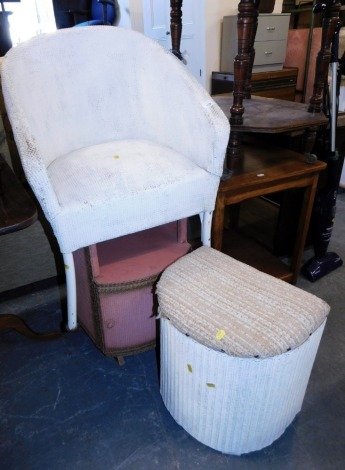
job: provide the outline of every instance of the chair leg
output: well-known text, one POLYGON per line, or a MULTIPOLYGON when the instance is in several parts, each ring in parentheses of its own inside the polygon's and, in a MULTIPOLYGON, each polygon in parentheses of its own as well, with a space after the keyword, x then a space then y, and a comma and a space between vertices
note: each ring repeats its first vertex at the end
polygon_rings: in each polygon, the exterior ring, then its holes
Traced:
POLYGON ((64 253, 63 256, 65 268, 66 277, 67 299, 67 329, 71 331, 77 329, 77 313, 76 280, 73 253, 64 253))
POLYGON ((212 211, 208 211, 199 214, 201 222, 201 240, 203 245, 206 246, 211 246, 211 229, 213 212, 212 211))

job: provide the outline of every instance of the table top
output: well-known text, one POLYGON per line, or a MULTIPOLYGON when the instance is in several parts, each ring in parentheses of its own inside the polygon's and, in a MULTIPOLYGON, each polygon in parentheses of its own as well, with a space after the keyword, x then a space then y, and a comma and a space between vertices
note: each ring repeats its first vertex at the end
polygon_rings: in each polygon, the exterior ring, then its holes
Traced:
MULTIPOLYGON (((243 105, 245 110, 243 116, 243 125, 232 125, 230 129, 243 132, 272 133, 279 133, 303 130, 311 127, 325 125, 329 122, 323 112, 317 113, 312 113, 308 112, 308 104, 295 102, 273 98, 269 98, 256 96, 253 96, 249 99, 243 99, 243 105)), ((230 111, 233 101, 233 95, 231 94, 214 95, 213 98, 227 116, 230 117, 230 111)))
POLYGON ((273 191, 272 188, 278 185, 289 185, 289 182, 303 179, 316 174, 325 169, 327 165, 324 161, 317 160, 313 163, 308 163, 304 155, 288 149, 284 149, 261 143, 247 142, 242 145, 243 156, 242 161, 242 166, 234 170, 233 176, 228 180, 220 183, 219 191, 219 195, 233 195, 238 194, 240 198, 246 199, 247 194, 254 190, 261 194, 268 194, 273 191))
POLYGON ((0 153, 0 235, 17 231, 25 228, 34 223, 37 219, 37 211, 34 203, 2 155, 0 153))

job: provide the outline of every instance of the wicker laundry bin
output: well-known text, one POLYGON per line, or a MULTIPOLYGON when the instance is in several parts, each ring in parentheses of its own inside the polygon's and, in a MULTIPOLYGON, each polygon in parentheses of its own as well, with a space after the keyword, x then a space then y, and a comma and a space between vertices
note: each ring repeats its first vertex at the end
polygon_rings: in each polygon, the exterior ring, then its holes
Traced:
POLYGON ((186 242, 187 235, 186 219, 104 242, 74 252, 77 283, 78 322, 101 351, 107 355, 117 357, 121 364, 124 356, 139 353, 155 347, 156 341, 156 313, 154 303, 154 285, 158 277, 165 268, 189 251, 191 246, 186 242))
POLYGON ((329 309, 324 301, 289 284, 258 271, 211 248, 202 247, 182 258, 165 270, 157 285, 157 290, 161 323, 161 393, 164 403, 175 420, 190 434, 203 443, 224 453, 241 454, 261 449, 269 445, 281 435, 300 410, 329 309))

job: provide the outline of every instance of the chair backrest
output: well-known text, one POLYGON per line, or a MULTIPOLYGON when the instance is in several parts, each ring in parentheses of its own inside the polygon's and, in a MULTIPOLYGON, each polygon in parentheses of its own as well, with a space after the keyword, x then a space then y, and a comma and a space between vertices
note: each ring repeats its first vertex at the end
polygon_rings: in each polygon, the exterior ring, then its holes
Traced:
POLYGON ((40 35, 11 49, 4 59, 2 65, 2 80, 4 97, 10 119, 14 124, 13 131, 26 174, 36 164, 46 167, 57 158, 77 149, 118 139, 145 139, 164 145, 185 154, 187 146, 188 157, 202 167, 218 172, 220 163, 215 156, 210 168, 210 155, 217 155, 218 140, 213 134, 211 114, 217 112, 209 95, 176 58, 156 42, 135 31, 109 26, 96 26, 87 28, 71 28, 59 30, 52 34, 40 35))

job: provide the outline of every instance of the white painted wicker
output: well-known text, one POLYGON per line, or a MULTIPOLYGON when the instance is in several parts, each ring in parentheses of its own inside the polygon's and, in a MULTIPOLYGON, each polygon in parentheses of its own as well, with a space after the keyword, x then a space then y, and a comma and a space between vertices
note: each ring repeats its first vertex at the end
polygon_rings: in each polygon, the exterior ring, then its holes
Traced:
POLYGON ((164 403, 176 421, 189 433, 201 442, 224 453, 241 454, 261 449, 269 445, 281 435, 301 409, 309 378, 329 311, 329 306, 321 299, 304 291, 252 268, 208 247, 203 247, 185 256, 165 270, 157 286, 157 290, 161 320, 161 392, 164 403))
POLYGON ((293 420, 301 408, 312 367, 324 327, 325 321, 310 338, 298 348, 277 356, 265 358, 243 358, 231 356, 221 352, 210 349, 178 331, 169 320, 161 318, 161 394, 165 405, 175 420, 192 436, 207 446, 224 453, 239 455, 264 448, 280 437, 286 428, 293 420))
POLYGON ((43 34, 24 42, 7 53, 1 64, 1 76, 4 99, 25 174, 55 234, 62 253, 70 253, 82 247, 168 223, 192 215, 213 210, 229 134, 228 119, 204 89, 175 57, 156 42, 133 30, 103 26, 89 28, 67 28, 48 34, 43 34))
POLYGON ((43 34, 22 43, 8 52, 1 63, 1 78, 4 100, 18 150, 27 179, 58 241, 66 269, 68 316, 68 329, 74 329, 77 325, 76 283, 73 252, 81 248, 176 221, 196 214, 200 214, 203 243, 209 244, 211 221, 230 131, 228 119, 220 108, 180 61, 156 42, 135 31, 109 26, 94 26, 87 28, 68 28, 49 34, 43 34))

